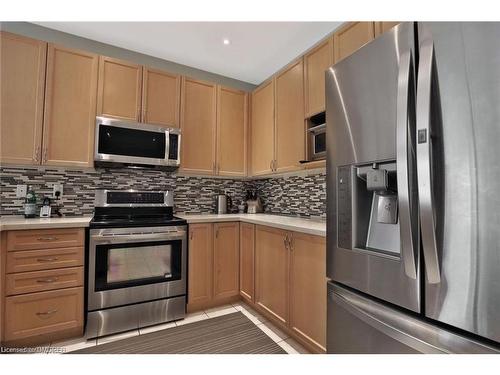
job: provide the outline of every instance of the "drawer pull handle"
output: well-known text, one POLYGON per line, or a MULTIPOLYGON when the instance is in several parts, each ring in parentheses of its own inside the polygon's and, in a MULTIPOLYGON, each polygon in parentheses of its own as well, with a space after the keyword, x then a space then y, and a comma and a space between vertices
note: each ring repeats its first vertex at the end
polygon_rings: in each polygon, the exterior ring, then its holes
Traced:
POLYGON ((56 261, 59 259, 56 257, 52 257, 54 258, 38 258, 37 261, 40 262, 51 262, 56 261))
POLYGON ((52 283, 58 281, 58 278, 56 277, 52 278, 42 279, 37 280, 38 283, 52 283))
POLYGON ((38 237, 37 240, 40 241, 52 241, 59 240, 57 239, 59 238, 51 236, 53 237, 38 237))
POLYGON ((39 316, 43 317, 51 315, 57 312, 59 310, 55 309, 53 310, 52 310, 44 312, 37 312, 36 315, 39 316))

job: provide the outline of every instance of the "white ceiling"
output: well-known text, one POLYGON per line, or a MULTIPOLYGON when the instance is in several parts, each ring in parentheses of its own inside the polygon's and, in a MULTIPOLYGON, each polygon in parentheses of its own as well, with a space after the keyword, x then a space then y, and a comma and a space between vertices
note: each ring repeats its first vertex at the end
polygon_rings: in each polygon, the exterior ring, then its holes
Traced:
POLYGON ((142 53, 254 84, 260 83, 317 42, 340 25, 340 22, 37 22, 39 25, 142 53), (226 46, 222 43, 224 38, 230 39, 230 44, 226 46))

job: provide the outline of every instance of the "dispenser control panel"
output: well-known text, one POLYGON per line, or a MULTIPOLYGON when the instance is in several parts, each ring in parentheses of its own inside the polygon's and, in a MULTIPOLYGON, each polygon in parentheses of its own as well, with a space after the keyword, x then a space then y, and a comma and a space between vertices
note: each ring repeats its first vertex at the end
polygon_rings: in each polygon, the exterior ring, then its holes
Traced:
POLYGON ((351 190, 351 167, 349 166, 338 167, 338 179, 337 183, 338 189, 338 225, 338 245, 340 248, 351 249, 352 245, 352 213, 351 190))

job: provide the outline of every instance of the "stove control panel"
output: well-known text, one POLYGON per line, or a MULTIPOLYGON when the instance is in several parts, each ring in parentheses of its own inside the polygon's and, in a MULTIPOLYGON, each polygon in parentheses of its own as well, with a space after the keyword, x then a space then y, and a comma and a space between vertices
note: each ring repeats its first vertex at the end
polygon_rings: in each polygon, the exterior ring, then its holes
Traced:
POLYGON ((123 191, 107 190, 97 190, 95 197, 95 207, 160 207, 165 206, 169 207, 173 206, 173 191, 147 191, 127 190, 123 191))

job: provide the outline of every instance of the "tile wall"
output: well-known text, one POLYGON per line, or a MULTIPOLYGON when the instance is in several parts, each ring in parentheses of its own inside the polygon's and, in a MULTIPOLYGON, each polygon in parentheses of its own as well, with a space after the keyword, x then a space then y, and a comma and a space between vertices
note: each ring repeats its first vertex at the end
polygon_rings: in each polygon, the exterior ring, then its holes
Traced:
POLYGON ((249 181, 245 180, 182 176, 174 172, 142 169, 95 169, 83 170, 47 167, 0 167, 0 215, 21 215, 23 211, 23 199, 17 198, 15 193, 17 184, 31 185, 40 198, 52 195, 52 183, 63 183, 62 213, 69 216, 92 214, 94 193, 98 189, 112 189, 121 190, 126 189, 149 190, 174 190, 175 213, 212 213, 214 209, 214 196, 220 191, 225 191, 238 203, 245 198, 246 189, 256 189, 263 200, 265 212, 293 216, 314 217, 325 217, 326 212, 325 172, 311 175, 280 177, 249 181))

